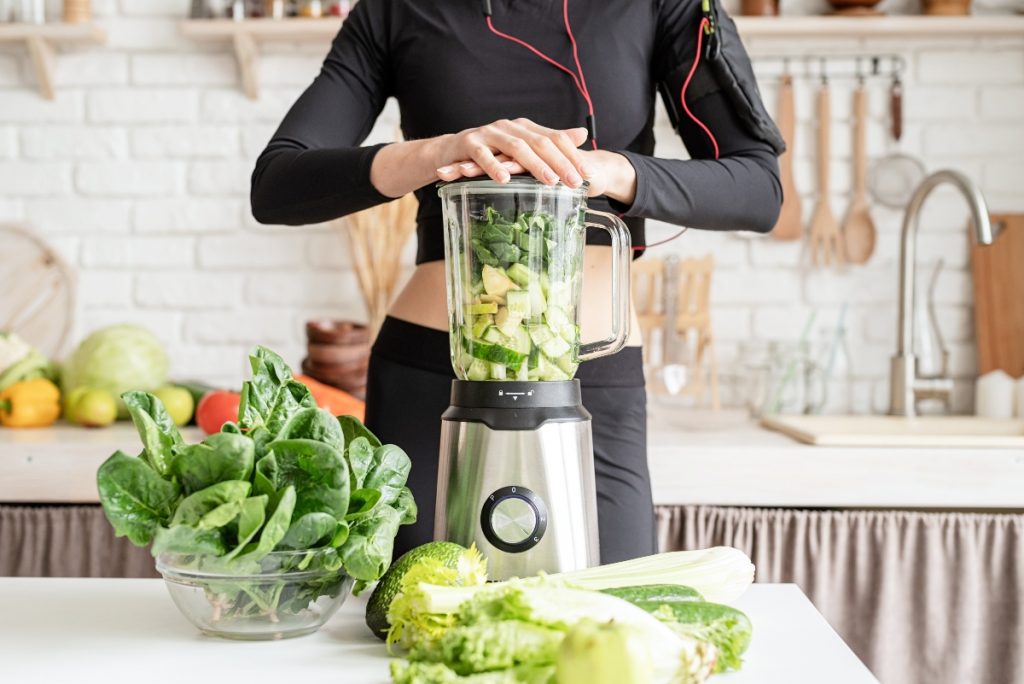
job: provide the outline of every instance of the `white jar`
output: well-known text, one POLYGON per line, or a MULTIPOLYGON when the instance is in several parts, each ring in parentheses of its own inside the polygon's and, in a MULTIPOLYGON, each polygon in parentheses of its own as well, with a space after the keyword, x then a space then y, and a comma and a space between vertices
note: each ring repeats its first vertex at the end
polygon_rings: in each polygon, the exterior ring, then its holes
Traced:
POLYGON ((1015 411, 1015 393, 1016 383, 1008 374, 1001 370, 994 370, 978 378, 976 382, 975 405, 975 414, 982 417, 997 419, 1009 419, 1014 417, 1015 411))

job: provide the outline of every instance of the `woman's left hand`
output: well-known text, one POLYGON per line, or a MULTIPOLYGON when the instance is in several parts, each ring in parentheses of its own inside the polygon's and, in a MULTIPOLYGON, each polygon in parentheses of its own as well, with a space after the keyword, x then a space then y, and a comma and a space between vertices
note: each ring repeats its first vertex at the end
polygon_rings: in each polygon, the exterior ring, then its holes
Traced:
MULTIPOLYGON (((588 197, 604 195, 629 205, 635 197, 636 185, 636 176, 634 168, 627 158, 620 154, 603 150, 585 151, 581 149, 580 153, 590 173, 588 179, 588 197)), ((463 177, 473 178, 485 175, 483 169, 473 161, 451 164, 463 177)), ((503 155, 497 155, 498 160, 503 162, 511 175, 526 173, 526 169, 503 155)))

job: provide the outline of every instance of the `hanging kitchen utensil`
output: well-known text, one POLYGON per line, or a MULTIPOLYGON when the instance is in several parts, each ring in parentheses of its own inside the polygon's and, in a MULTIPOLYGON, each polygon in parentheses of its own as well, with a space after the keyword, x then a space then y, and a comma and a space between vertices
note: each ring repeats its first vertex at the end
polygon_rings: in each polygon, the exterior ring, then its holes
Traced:
POLYGON ((999 368, 1014 377, 1024 376, 1024 296, 1024 268, 1020 268, 1024 260, 1024 214, 991 215, 991 222, 998 231, 991 247, 984 247, 974 244, 972 248, 972 266, 974 290, 974 304, 979 376, 999 368))
POLYGON ((853 96, 854 140, 854 192, 842 225, 843 242, 846 259, 852 264, 862 264, 867 262, 874 251, 876 239, 876 228, 871 216, 866 194, 866 135, 867 119, 866 92, 863 78, 860 78, 853 96))
POLYGON ((30 230, 16 225, 0 225, 0 289, 0 331, 15 332, 47 357, 54 357, 63 352, 72 328, 75 309, 75 288, 73 271, 56 253, 30 230))
POLYGON ((792 76, 786 71, 781 80, 778 98, 777 124, 788 148, 779 158, 783 200, 779 217, 771 235, 777 240, 799 240, 803 233, 803 215, 801 198, 796 187, 793 168, 795 135, 795 107, 792 76))
POLYGON ((895 150, 875 162, 870 173, 870 193, 876 201, 890 208, 903 209, 925 174, 925 167, 919 159, 914 156, 898 151, 903 131, 903 85, 897 73, 893 78, 890 93, 890 119, 892 143, 895 150))
POLYGON ((830 124, 831 112, 829 88, 827 78, 823 73, 818 93, 818 184, 819 198, 810 224, 810 242, 809 247, 813 265, 818 266, 840 266, 845 263, 838 225, 831 208, 829 195, 830 189, 830 124))

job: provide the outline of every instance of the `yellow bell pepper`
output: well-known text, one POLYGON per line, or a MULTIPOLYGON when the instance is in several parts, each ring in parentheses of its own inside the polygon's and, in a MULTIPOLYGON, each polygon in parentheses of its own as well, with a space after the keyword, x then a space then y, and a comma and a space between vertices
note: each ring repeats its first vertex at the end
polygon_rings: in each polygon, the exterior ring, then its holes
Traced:
POLYGON ((60 391, 54 383, 44 378, 38 378, 17 383, 0 392, 0 425, 7 427, 20 428, 46 427, 54 423, 61 413, 60 391))

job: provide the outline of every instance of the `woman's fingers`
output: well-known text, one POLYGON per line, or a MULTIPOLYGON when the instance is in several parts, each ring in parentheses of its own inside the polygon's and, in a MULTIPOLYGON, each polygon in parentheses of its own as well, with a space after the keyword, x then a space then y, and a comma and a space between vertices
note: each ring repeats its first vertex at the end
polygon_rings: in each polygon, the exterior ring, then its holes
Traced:
POLYGON ((500 152, 506 155, 523 167, 536 178, 547 185, 555 185, 561 178, 548 162, 538 154, 527 140, 498 129, 488 131, 488 142, 500 152))
POLYGON ((558 130, 542 126, 528 119, 522 118, 511 122, 524 132, 524 136, 531 140, 534 147, 547 159, 557 159, 555 169, 568 184, 575 187, 590 175, 578 146, 585 141, 588 134, 585 128, 558 130), (563 156, 568 164, 562 161, 563 156))

